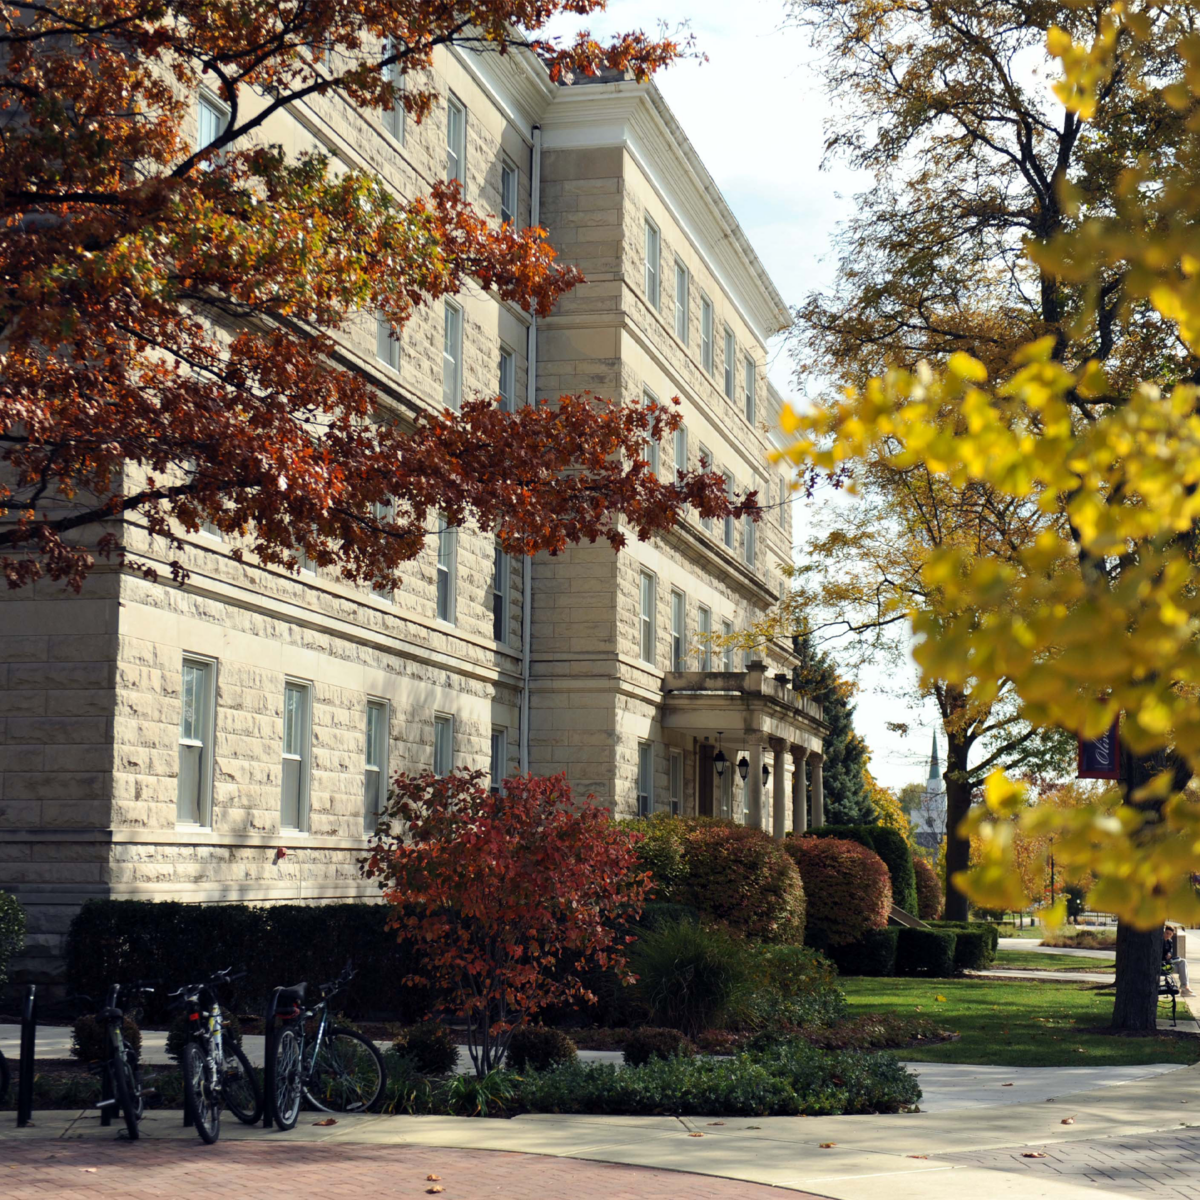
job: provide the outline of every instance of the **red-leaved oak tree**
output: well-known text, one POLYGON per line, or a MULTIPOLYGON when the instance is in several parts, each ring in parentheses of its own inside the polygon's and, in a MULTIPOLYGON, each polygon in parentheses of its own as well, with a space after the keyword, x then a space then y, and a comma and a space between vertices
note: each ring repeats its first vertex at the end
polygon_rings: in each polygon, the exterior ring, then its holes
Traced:
POLYGON ((588 801, 576 804, 565 775, 507 779, 503 795, 487 790, 482 772, 456 772, 446 776, 400 774, 362 870, 377 881, 393 910, 391 926, 418 950, 425 968, 408 982, 438 987, 449 1005, 466 1017, 472 1062, 479 1077, 500 1066, 514 1031, 527 1019, 550 1005, 594 1001, 582 978, 590 968, 610 968, 627 981, 625 948, 631 937, 623 931, 640 913, 651 881, 633 849, 642 837, 613 821, 609 812, 588 801))
MULTIPOLYGON (((426 195, 401 199, 368 172, 332 169, 322 153, 286 154, 270 141, 273 117, 302 102, 325 98, 421 120, 435 101, 428 72, 438 47, 536 55, 555 77, 616 67, 642 79, 687 50, 686 43, 633 33, 602 44, 585 33, 563 46, 542 35, 554 16, 603 10, 605 0, 447 0, 0 0, 0 566, 11 589, 48 576, 78 590, 100 554, 155 576, 149 553, 127 556, 131 520, 167 547, 171 574, 186 578, 179 533, 209 524, 227 535, 233 554, 295 569, 304 558, 352 580, 397 587, 399 567, 419 552, 435 511, 494 530, 508 552, 529 553, 602 537, 619 547, 627 527, 641 537, 670 528, 689 504, 709 518, 731 511, 719 478, 698 472, 660 481, 641 458, 646 438, 669 434, 679 418, 655 405, 621 407, 584 395, 504 415, 488 402, 466 403, 459 414, 400 417, 347 362, 342 337, 364 314, 381 313, 396 335, 417 308, 473 285, 542 315, 582 277, 558 263, 542 229, 519 229, 473 208, 455 184, 435 184, 426 195), (193 136, 196 97, 204 86, 229 109, 226 125, 203 147, 193 136)), ((758 514, 753 493, 732 512, 758 514)))

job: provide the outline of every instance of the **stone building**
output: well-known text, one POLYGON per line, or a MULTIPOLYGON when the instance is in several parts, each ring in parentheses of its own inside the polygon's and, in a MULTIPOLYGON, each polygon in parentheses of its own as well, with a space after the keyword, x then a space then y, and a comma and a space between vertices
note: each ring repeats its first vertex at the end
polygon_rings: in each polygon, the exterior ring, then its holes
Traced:
MULTIPOLYGON (((46 581, 0 601, 0 886, 14 890, 30 912, 31 954, 52 970, 70 916, 87 897, 172 898, 195 902, 319 902, 372 896, 356 867, 391 772, 464 767, 505 774, 566 772, 575 788, 627 815, 658 810, 731 816, 782 833, 807 819, 806 775, 811 775, 813 820, 820 823, 822 714, 792 688, 789 645, 753 657, 712 650, 704 636, 735 631, 776 601, 793 538, 782 474, 767 461, 781 400, 765 379, 766 340, 789 321, 785 304, 658 89, 615 78, 556 87, 533 58, 445 52, 436 63, 437 108, 419 127, 397 115, 358 111, 337 97, 318 97, 277 119, 265 136, 293 151, 319 147, 343 163, 373 171, 407 196, 448 175, 462 179, 468 198, 497 215, 546 226, 563 259, 581 267, 588 280, 540 322, 480 290, 421 309, 396 343, 369 316, 343 346, 345 359, 372 381, 384 403, 405 414, 484 394, 507 406, 584 390, 620 399, 680 396, 685 425, 671 443, 649 448, 663 472, 708 461, 736 494, 755 487, 768 512, 761 523, 688 519, 678 531, 620 551, 591 545, 527 562, 504 557, 487 530, 438 529, 396 593, 380 594, 308 568, 296 574, 230 558, 230 547, 207 531, 186 538, 187 585, 98 568, 80 597, 46 581)), ((225 115, 212 95, 197 95, 195 137, 213 137, 225 115)), ((126 539, 141 560, 162 560, 162 550, 132 521, 126 539)))

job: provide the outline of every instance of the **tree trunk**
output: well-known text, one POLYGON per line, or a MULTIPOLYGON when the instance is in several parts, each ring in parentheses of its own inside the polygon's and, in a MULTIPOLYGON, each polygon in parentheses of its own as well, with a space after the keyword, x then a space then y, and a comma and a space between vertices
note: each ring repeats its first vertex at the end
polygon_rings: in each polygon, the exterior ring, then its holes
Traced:
POLYGON ((1152 1032, 1157 1028, 1158 988, 1161 968, 1163 939, 1162 930, 1139 931, 1122 921, 1118 925, 1116 944, 1116 991, 1111 1026, 1115 1030, 1135 1032, 1152 1032))
POLYGON ((969 812, 973 789, 967 773, 967 758, 970 747, 961 738, 949 737, 947 752, 947 768, 944 775, 947 801, 946 885, 944 919, 965 922, 968 918, 968 898, 953 885, 952 878, 955 872, 965 870, 969 867, 970 847, 969 839, 958 834, 959 826, 969 812))

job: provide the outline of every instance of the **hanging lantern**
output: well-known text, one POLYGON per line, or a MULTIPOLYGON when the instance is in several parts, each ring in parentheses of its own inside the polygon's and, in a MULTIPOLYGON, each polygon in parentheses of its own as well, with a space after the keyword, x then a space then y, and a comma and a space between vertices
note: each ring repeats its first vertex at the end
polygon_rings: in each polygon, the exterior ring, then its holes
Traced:
POLYGON ((737 769, 740 777, 744 783, 748 778, 750 766, 749 761, 744 754, 739 760, 737 764, 737 769))

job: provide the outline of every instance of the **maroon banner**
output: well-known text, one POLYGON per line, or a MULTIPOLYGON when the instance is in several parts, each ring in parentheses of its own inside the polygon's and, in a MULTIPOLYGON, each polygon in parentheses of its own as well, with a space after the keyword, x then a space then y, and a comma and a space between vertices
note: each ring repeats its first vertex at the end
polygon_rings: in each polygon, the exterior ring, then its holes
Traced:
POLYGON ((1114 719, 1112 726, 1100 738, 1088 740, 1078 739, 1078 760, 1077 777, 1083 779, 1096 779, 1117 780, 1121 778, 1120 767, 1119 719, 1114 719))

